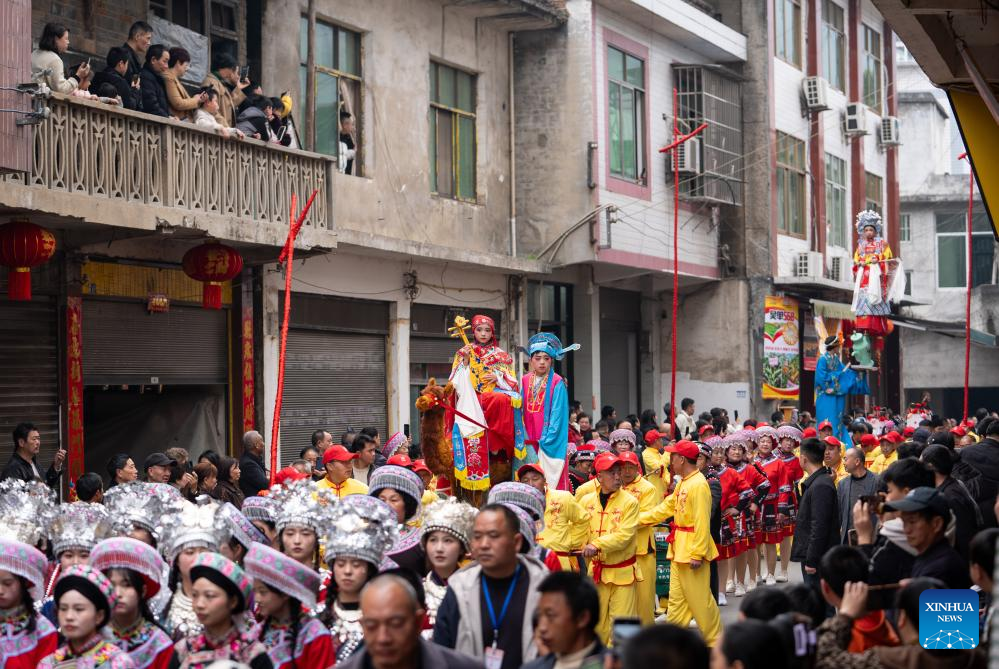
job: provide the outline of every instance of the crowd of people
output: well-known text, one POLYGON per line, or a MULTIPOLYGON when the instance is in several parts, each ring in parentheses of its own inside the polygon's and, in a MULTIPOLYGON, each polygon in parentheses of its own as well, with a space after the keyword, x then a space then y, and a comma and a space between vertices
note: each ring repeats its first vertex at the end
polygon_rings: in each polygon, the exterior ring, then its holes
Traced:
POLYGON ((192 64, 192 54, 183 47, 153 43, 154 29, 144 21, 137 21, 131 26, 125 44, 109 49, 103 69, 95 72, 89 59, 74 66, 67 72, 63 59, 70 46, 70 32, 65 25, 47 23, 31 56, 32 77, 53 91, 193 124, 227 138, 238 139, 249 137, 290 147, 295 142, 288 125, 293 100, 286 92, 276 97, 266 96, 259 85, 250 81, 246 67, 241 68, 229 51, 218 50, 213 53, 211 68, 198 87, 189 86, 185 77, 192 64))
POLYGON ((384 437, 374 428, 346 432, 336 444, 329 430, 317 429, 296 460, 272 474, 265 468, 263 436, 247 432, 239 459, 206 450, 193 459, 182 447, 149 454, 140 465, 125 452, 109 459, 106 478, 92 471, 72 482, 71 502, 57 503, 67 454, 58 450, 48 470, 39 466, 40 433, 26 422, 13 430, 14 454, 0 476, 0 648, 4 667, 205 667, 221 659, 258 667, 414 669, 432 664, 459 669, 564 669, 659 666, 700 668, 883 667, 985 666, 981 650, 932 651, 918 645, 919 594, 929 589, 975 589, 979 595, 982 642, 987 645, 996 547, 999 417, 985 410, 954 428, 932 415, 919 426, 855 418, 849 444, 833 436, 834 426, 800 415, 795 422, 747 420, 736 426, 720 408, 697 416, 694 401, 685 398, 671 426, 650 411, 622 420, 607 406, 596 424, 576 406, 570 413, 569 489, 550 490, 541 464, 523 464, 512 481, 494 484, 480 509, 452 497, 452 482, 431 472, 406 434, 384 437), (719 606, 734 605, 738 600, 740 621, 722 629, 719 606), (790 562, 800 563, 801 580, 791 575, 790 562))

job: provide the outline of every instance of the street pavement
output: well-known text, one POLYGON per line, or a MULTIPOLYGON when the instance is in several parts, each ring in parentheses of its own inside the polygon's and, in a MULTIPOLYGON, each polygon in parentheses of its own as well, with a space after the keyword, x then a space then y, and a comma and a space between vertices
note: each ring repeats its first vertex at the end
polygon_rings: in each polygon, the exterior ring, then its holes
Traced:
MULTIPOLYGON (((728 605, 720 607, 722 622, 724 628, 732 623, 738 621, 738 609, 743 598, 728 594, 728 605)), ((782 583, 772 586, 756 586, 759 587, 774 587, 778 588, 803 582, 800 565, 796 563, 791 563, 789 567, 789 580, 787 584, 782 583)))

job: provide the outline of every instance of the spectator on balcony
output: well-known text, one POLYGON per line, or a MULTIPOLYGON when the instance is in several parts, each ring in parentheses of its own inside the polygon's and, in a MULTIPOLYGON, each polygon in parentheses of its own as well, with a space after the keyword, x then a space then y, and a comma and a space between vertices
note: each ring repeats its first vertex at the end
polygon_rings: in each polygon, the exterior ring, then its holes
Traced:
POLYGON ((219 112, 219 97, 217 91, 213 88, 206 86, 199 93, 198 99, 202 99, 202 93, 204 101, 195 112, 194 121, 197 126, 217 133, 226 138, 233 138, 244 139, 244 134, 235 127, 228 127, 219 122, 218 118, 219 112))
POLYGON ((236 127, 247 136, 267 142, 277 142, 269 122, 273 116, 273 104, 270 98, 262 95, 252 95, 249 99, 249 104, 238 115, 236 127))
POLYGON ((189 121, 193 120, 194 113, 203 101, 204 93, 199 93, 197 97, 191 97, 181 80, 190 67, 191 57, 186 49, 179 47, 170 48, 168 66, 162 77, 171 114, 175 118, 182 121, 189 121))
POLYGON ((137 73, 132 79, 127 79, 129 54, 124 47, 112 47, 109 51, 106 58, 106 68, 94 75, 91 87, 100 94, 105 84, 109 84, 113 87, 123 106, 127 109, 142 111, 142 97, 137 73))
POLYGON ((339 161, 340 171, 346 174, 354 174, 354 162, 356 155, 356 148, 354 140, 354 120, 352 114, 344 109, 339 112, 340 133, 339 134, 339 161))
POLYGON ((163 76, 169 66, 170 52, 161 44, 154 44, 147 49, 145 64, 140 75, 143 110, 147 113, 163 117, 171 117, 163 76))
POLYGON ((131 82, 135 76, 139 75, 142 69, 142 59, 147 53, 152 41, 153 30, 150 24, 140 20, 133 23, 130 27, 127 40, 121 47, 126 52, 127 68, 124 76, 127 81, 131 82))
POLYGON ((69 30, 63 24, 47 23, 44 27, 38 46, 31 54, 32 77, 36 82, 45 84, 53 91, 65 94, 70 94, 79 88, 87 89, 91 72, 89 61, 78 66, 76 77, 65 78, 64 64, 61 57, 68 49, 70 43, 69 30))
POLYGON ((236 115, 236 109, 246 98, 244 91, 250 84, 249 78, 240 78, 237 62, 228 52, 220 51, 213 55, 213 71, 202 81, 202 86, 208 86, 215 90, 218 95, 218 104, 219 110, 216 114, 216 120, 221 127, 230 128, 235 125, 236 115))

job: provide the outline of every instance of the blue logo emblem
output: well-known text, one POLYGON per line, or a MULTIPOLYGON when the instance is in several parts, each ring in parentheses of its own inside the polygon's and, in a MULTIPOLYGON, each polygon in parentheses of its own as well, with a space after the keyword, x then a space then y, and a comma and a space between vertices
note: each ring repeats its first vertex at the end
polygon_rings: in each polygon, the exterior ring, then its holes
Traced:
POLYGON ((979 643, 979 598, 977 592, 970 590, 946 590, 930 589, 921 593, 919 603, 919 628, 920 645, 925 649, 941 650, 952 649, 975 649, 979 643))

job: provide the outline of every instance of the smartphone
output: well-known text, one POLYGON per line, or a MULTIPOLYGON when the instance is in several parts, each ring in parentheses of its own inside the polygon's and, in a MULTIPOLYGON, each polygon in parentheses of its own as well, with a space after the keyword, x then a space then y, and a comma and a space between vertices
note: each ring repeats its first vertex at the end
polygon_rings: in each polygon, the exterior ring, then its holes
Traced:
POLYGON ((134 74, 132 78, 132 84, 134 85, 140 83, 140 75, 138 74, 134 74))
POLYGON ((410 424, 404 424, 403 428, 403 432, 406 437, 410 437, 410 424))
POLYGON ((849 546, 858 546, 858 534, 856 529, 852 528, 848 530, 847 538, 849 546))
POLYGON ((893 584, 875 585, 869 587, 865 608, 869 611, 891 609, 895 608, 895 602, 898 592, 901 586, 898 582, 893 584))
POLYGON ((874 514, 882 514, 885 500, 884 494, 876 494, 874 495, 864 495, 859 497, 859 501, 863 504, 868 504, 874 514))
POLYGON ((642 628, 641 620, 636 617, 621 617, 615 619, 612 625, 612 641, 614 648, 619 649, 632 637, 636 635, 642 628))
POLYGON ((243 80, 247 79, 249 75, 249 66, 243 66, 240 70, 240 79, 243 80))

